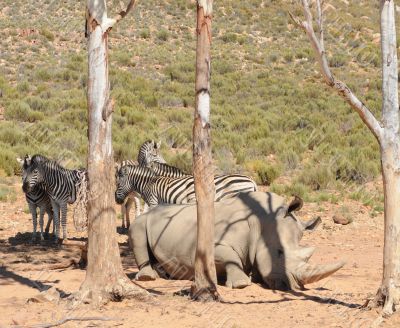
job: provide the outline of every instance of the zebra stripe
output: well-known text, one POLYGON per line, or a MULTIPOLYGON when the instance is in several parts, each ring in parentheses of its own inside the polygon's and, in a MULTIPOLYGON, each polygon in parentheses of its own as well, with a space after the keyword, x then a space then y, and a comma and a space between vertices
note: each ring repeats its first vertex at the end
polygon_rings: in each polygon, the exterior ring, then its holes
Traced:
MULTIPOLYGON (((148 168, 144 167, 127 165, 123 167, 118 171, 117 188, 115 195, 117 203, 123 202, 128 193, 134 191, 139 193, 150 207, 156 206, 158 204, 162 203, 181 204, 192 203, 196 201, 194 186, 194 180, 193 176, 187 176, 176 178, 157 176, 155 172, 148 168)), ((256 183, 248 177, 236 174, 234 175, 229 175, 215 176, 214 179, 216 194, 215 192, 215 202, 225 198, 231 197, 240 192, 247 192, 257 190, 256 183)))
POLYGON ((156 143, 154 140, 146 140, 141 146, 139 150, 138 157, 138 162, 140 166, 147 166, 154 162, 165 163, 166 163, 165 159, 162 156, 159 151, 160 150, 161 142, 156 143))
POLYGON ((190 176, 179 169, 173 166, 171 166, 165 163, 153 162, 146 166, 151 169, 157 176, 161 176, 175 178, 187 176, 190 176))
MULTIPOLYGON (((121 216, 122 221, 121 228, 125 230, 125 221, 126 223, 126 227, 129 228, 130 224, 130 219, 129 214, 131 207, 134 201, 136 210, 135 217, 140 216, 140 194, 135 192, 131 192, 125 199, 125 201, 121 205, 121 216)), ((186 176, 188 175, 177 168, 164 163, 156 162, 152 162, 147 166, 158 176, 163 176, 176 178, 186 176)), ((117 174, 121 167, 129 165, 133 166, 137 166, 139 165, 137 161, 129 160, 125 160, 116 165, 117 171, 116 169, 117 174)), ((145 212, 147 209, 146 202, 144 210, 145 212)), ((115 177, 118 179, 118 176, 115 177)))
MULTIPOLYGON (((36 241, 37 229, 37 208, 39 208, 39 216, 40 236, 40 240, 44 239, 43 235, 44 215, 46 212, 48 216, 47 224, 45 230, 45 235, 48 235, 51 222, 53 221, 53 212, 50 199, 45 189, 45 185, 41 183, 36 186, 32 191, 25 193, 25 197, 28 204, 29 210, 32 216, 33 230, 32 237, 32 241, 36 241)), ((30 158, 27 154, 24 159, 17 158, 17 161, 21 164, 22 168, 22 178, 23 180, 26 174, 24 168, 27 164, 27 161, 30 161, 30 158)), ((54 223, 53 225, 53 231, 54 229, 54 223)))
POLYGON ((52 161, 41 155, 34 155, 26 167, 24 167, 26 174, 23 181, 23 188, 24 192, 29 192, 35 188, 38 184, 43 183, 50 198, 53 209, 55 232, 55 239, 59 239, 59 213, 61 210, 61 223, 63 231, 63 239, 67 239, 67 226, 66 222, 67 218, 67 204, 71 204, 75 202, 76 198, 76 186, 85 172, 85 170, 69 170, 64 168, 54 161, 52 161))
MULTIPOLYGON (((130 226, 130 211, 133 204, 135 204, 135 217, 140 216, 141 212, 140 194, 133 192, 131 192, 126 198, 124 202, 121 205, 121 229, 129 228, 130 226)), ((116 180, 119 169, 123 166, 130 165, 138 165, 138 161, 129 160, 125 160, 120 163, 116 163, 116 180)))

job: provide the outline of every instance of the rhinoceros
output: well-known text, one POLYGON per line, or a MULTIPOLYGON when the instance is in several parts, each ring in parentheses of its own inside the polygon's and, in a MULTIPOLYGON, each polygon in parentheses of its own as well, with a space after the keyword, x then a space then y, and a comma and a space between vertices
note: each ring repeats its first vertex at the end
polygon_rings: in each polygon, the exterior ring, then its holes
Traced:
MULTIPOLYGON (((314 247, 302 247, 298 244, 305 230, 312 230, 322 221, 319 217, 306 222, 298 219, 293 213, 302 207, 302 200, 296 197, 288 206, 283 197, 267 192, 243 193, 215 204, 215 260, 217 275, 220 281, 225 281, 226 286, 233 288, 242 288, 250 285, 251 281, 260 282, 272 289, 303 289, 305 284, 315 282, 332 274, 341 268, 345 263, 341 262, 325 265, 314 265, 307 263, 313 252, 314 247)), ((136 280, 155 280, 161 270, 173 279, 193 279, 197 232, 196 221, 196 204, 192 205, 161 205, 138 217, 129 230, 129 239, 139 270, 136 276, 136 280)))

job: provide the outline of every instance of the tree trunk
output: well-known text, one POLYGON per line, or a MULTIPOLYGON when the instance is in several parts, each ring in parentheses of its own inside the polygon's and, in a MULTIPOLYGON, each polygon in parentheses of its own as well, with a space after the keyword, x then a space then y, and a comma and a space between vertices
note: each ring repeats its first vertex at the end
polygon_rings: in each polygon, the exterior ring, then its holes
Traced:
POLYGON ((388 315, 399 309, 400 301, 400 181, 400 143, 399 126, 398 75, 397 44, 396 38, 395 19, 395 6, 394 1, 385 0, 381 0, 381 39, 382 61, 382 92, 383 96, 382 107, 382 118, 384 129, 383 137, 380 143, 383 181, 385 202, 384 207, 385 211, 384 216, 385 220, 384 239, 383 277, 382 282, 374 301, 375 305, 383 305, 383 314, 388 315))
MULTIPOLYGON (((88 54, 88 64, 89 68, 88 81, 88 115, 89 119, 88 182, 89 193, 88 202, 88 262, 85 280, 80 289, 79 300, 87 301, 99 304, 112 300, 119 300, 126 297, 146 297, 148 293, 133 284, 123 271, 116 234, 116 216, 113 190, 115 189, 114 166, 111 132, 112 128, 112 103, 109 96, 108 63, 108 30, 104 31, 101 25, 91 16, 89 9, 88 26, 89 31, 88 54)), ((88 1, 88 9, 92 1, 88 1)))
POLYGON ((195 185, 195 190, 197 202, 197 244, 195 260, 195 280, 191 289, 191 298, 199 300, 215 300, 219 298, 217 291, 217 281, 214 257, 214 197, 215 191, 211 149, 210 117, 210 70, 211 60, 210 56, 212 0, 199 0, 197 6, 197 40, 196 63, 196 82, 195 86, 196 98, 196 106, 194 118, 193 135, 193 169, 195 185))
POLYGON ((302 0, 305 21, 301 21, 290 14, 296 24, 305 31, 313 47, 326 83, 337 91, 358 113, 360 117, 376 137, 380 145, 384 194, 384 215, 385 219, 383 273, 382 283, 372 304, 376 306, 383 306, 383 315, 389 315, 399 309, 400 301, 400 177, 400 123, 398 93, 398 72, 397 43, 395 21, 395 7, 394 0, 380 0, 380 12, 382 67, 382 122, 378 121, 364 103, 359 100, 343 82, 336 80, 327 63, 323 37, 323 11, 321 5, 321 0, 317 0, 317 10, 318 16, 317 25, 319 29, 319 39, 315 34, 309 0, 302 0))
POLYGON ((400 301, 400 205, 400 173, 399 166, 400 160, 399 151, 398 136, 393 136, 398 140, 392 140, 392 143, 382 145, 382 161, 383 183, 385 199, 385 209, 384 218, 385 222, 384 235, 383 277, 380 287, 373 303, 374 306, 384 306, 383 311, 384 315, 389 315, 399 309, 400 301))

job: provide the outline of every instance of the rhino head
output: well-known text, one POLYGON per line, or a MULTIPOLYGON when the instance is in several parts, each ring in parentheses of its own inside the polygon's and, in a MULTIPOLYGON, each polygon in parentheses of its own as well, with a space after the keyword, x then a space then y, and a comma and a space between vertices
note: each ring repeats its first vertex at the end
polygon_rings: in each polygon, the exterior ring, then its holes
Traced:
POLYGON ((305 230, 314 230, 322 220, 318 217, 309 221, 303 221, 297 218, 294 212, 300 210, 303 204, 302 200, 296 197, 291 203, 280 208, 275 220, 266 222, 262 225, 260 236, 256 243, 253 276, 258 280, 262 280, 269 288, 283 290, 300 289, 304 289, 304 285, 318 281, 329 276, 344 266, 345 262, 340 262, 324 265, 315 265, 308 262, 316 248, 312 247, 303 247, 299 245, 301 239, 305 230))

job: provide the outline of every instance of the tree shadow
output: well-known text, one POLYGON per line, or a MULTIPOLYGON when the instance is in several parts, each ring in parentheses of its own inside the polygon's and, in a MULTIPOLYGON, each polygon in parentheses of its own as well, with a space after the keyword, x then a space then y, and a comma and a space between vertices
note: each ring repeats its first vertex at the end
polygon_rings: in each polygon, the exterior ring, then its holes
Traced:
MULTIPOLYGON (((46 284, 40 281, 27 278, 12 271, 5 267, 0 267, 0 285, 4 286, 13 284, 10 282, 10 280, 34 289, 36 289, 40 292, 46 291, 52 287, 52 285, 46 284)), ((69 294, 58 288, 56 288, 62 298, 66 298, 69 294)), ((60 281, 58 279, 54 281, 47 281, 51 283, 56 283, 60 281)))

